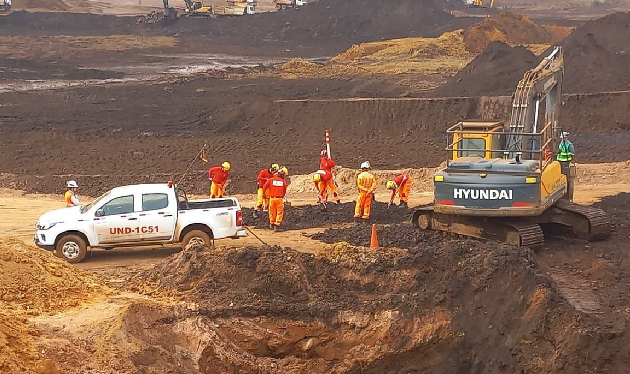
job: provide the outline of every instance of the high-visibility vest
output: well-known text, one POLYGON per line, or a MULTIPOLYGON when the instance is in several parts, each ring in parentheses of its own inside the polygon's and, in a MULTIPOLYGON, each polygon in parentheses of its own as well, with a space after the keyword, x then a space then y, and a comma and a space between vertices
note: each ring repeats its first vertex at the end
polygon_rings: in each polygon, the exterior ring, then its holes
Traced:
POLYGON ((72 196, 73 198, 74 194, 72 191, 68 190, 65 194, 65 200, 67 207, 71 207, 76 205, 74 203, 72 200, 72 196))
POLYGON ((569 140, 565 142, 560 142, 559 145, 559 152, 557 155, 557 160, 560 161, 571 161, 573 157, 573 153, 570 152, 570 147, 571 149, 572 144, 569 140))

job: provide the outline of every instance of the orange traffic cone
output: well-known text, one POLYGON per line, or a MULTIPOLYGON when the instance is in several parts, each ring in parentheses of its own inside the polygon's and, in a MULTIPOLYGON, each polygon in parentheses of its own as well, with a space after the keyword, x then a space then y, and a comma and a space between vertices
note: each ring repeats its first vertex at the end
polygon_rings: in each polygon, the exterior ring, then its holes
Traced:
POLYGON ((379 248, 379 246, 377 234, 377 229, 376 224, 372 224, 371 233, 371 234, 370 248, 379 248))

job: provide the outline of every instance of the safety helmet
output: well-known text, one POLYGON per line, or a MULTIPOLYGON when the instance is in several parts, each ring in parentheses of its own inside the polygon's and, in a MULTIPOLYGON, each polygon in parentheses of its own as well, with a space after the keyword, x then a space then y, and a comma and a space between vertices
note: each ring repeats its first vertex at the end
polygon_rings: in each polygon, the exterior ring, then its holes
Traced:
POLYGON ((561 139, 565 138, 569 136, 569 132, 562 132, 560 136, 561 139))
POLYGON ((317 173, 313 174, 313 181, 316 182, 320 182, 321 180, 322 175, 320 173, 317 173))
POLYGON ((326 149, 322 150, 320 153, 320 157, 327 157, 328 154, 326 149))
POLYGON ((279 171, 283 171, 281 172, 285 175, 288 175, 289 173, 288 168, 286 166, 282 166, 284 167, 281 167, 279 171))
POLYGON ((392 190, 396 188, 396 185, 394 181, 387 181, 386 184, 386 188, 392 190))
POLYGON ((230 163, 226 161, 221 164, 221 166, 224 170, 228 171, 232 168, 231 167, 230 163))
POLYGON ((71 180, 67 182, 67 187, 70 188, 77 188, 79 187, 76 181, 72 180, 71 180))
POLYGON ((362 168, 360 169, 370 169, 371 167, 369 161, 366 161, 362 163, 360 167, 362 168))
POLYGON ((273 163, 270 168, 271 171, 273 172, 277 172, 280 168, 279 164, 275 163, 273 163))

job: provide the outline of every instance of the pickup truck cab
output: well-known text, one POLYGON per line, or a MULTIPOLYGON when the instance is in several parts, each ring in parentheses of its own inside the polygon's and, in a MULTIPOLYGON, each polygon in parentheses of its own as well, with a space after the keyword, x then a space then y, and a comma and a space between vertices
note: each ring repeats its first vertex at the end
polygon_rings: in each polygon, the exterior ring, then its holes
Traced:
POLYGON ((189 243, 211 244, 214 239, 229 238, 248 236, 242 221, 242 214, 238 200, 232 197, 216 199, 188 200, 185 192, 175 188, 170 181, 168 184, 149 184, 133 185, 114 188, 89 204, 50 211, 40 217, 36 225, 35 244, 41 248, 54 251, 55 255, 73 263, 81 262, 85 258, 88 247, 109 249, 127 246, 148 246, 180 243, 184 249, 189 243))

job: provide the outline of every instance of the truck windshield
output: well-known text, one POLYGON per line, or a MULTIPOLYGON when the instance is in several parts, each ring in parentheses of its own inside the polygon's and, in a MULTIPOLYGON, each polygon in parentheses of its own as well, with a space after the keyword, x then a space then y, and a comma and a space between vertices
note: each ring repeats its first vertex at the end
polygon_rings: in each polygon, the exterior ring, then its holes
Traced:
POLYGON ((80 211, 82 213, 84 213, 88 211, 93 206, 98 205, 99 202, 104 199, 110 196, 111 195, 111 191, 108 191, 108 192, 102 195, 90 203, 86 205, 81 206, 80 211))

